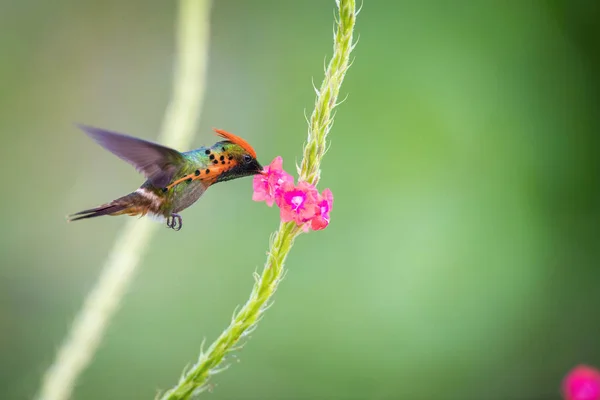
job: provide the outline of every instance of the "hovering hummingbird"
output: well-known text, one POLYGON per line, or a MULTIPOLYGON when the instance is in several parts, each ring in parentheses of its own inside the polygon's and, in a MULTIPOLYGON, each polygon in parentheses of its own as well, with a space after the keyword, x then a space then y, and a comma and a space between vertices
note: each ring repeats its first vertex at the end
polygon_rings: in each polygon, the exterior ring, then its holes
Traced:
POLYGON ((182 228, 182 218, 178 213, 191 205, 198 200, 208 187, 216 183, 261 173, 263 168, 257 160, 255 151, 244 139, 222 130, 214 129, 217 134, 225 139, 209 147, 203 147, 183 153, 161 145, 122 134, 84 125, 78 125, 81 129, 99 144, 117 156, 131 164, 148 179, 136 191, 95 208, 85 210, 68 216, 68 222, 107 215, 136 215, 143 216, 147 214, 166 219, 167 226, 177 231, 182 228))

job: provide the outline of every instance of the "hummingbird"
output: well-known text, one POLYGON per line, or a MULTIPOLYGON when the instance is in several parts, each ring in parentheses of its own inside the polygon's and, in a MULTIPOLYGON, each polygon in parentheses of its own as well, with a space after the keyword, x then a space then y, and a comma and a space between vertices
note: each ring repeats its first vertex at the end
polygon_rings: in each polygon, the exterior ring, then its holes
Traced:
POLYGON ((263 168, 257 160, 256 152, 244 139, 223 130, 213 128, 217 135, 224 139, 209 147, 203 147, 183 153, 162 145, 123 134, 85 125, 77 126, 104 148, 135 167, 137 171, 143 174, 147 180, 134 192, 94 208, 84 210, 68 216, 68 222, 108 215, 112 216, 121 215, 139 216, 150 215, 166 221, 167 227, 179 232, 182 226, 182 218, 178 213, 195 203, 212 184, 262 173, 263 168))

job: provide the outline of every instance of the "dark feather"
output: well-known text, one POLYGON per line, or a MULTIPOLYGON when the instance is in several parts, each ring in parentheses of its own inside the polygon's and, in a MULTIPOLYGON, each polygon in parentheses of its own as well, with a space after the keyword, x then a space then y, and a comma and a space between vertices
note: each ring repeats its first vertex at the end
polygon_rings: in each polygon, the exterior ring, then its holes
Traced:
POLYGON ((174 175, 185 161, 181 153, 173 149, 154 143, 122 134, 84 125, 76 125, 103 147, 127 162, 133 165, 139 172, 144 174, 153 185, 157 187, 166 187, 172 180, 174 175))
POLYGON ((68 216, 68 221, 70 222, 79 220, 84 219, 92 218, 111 214, 116 212, 121 211, 126 208, 126 205, 111 204, 107 204, 96 208, 82 211, 68 216))

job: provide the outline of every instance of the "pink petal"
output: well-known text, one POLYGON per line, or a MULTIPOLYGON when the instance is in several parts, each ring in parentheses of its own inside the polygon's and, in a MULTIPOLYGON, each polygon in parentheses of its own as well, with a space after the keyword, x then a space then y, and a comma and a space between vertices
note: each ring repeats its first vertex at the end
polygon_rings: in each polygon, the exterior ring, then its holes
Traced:
POLYGON ((255 175, 253 179, 253 190, 256 191, 263 191, 267 182, 267 180, 265 176, 261 175, 255 175))
POLYGON ((310 196, 311 200, 311 202, 315 202, 318 196, 318 192, 315 186, 303 181, 298 182, 298 188, 306 193, 310 196))
POLYGON ((295 219, 295 214, 290 210, 283 208, 281 208, 280 211, 280 219, 284 222, 289 222, 295 219))
POLYGON ((277 156, 269 165, 267 168, 269 173, 275 171, 283 171, 282 164, 283 164, 283 160, 281 156, 277 156))
POLYGON ((311 220, 311 228, 314 230, 320 230, 324 229, 328 226, 329 222, 329 220, 324 218, 320 216, 317 216, 311 220))
POLYGON ((275 192, 275 202, 280 208, 287 207, 285 199, 286 194, 291 191, 294 190, 294 184, 291 182, 284 182, 283 184, 279 186, 275 192))
POLYGON ((276 193, 276 201, 281 210, 280 217, 285 222, 293 220, 299 226, 313 218, 316 213, 316 200, 318 193, 314 186, 302 181, 296 186, 289 182, 284 182, 276 193))
POLYGON ((252 196, 252 200, 255 201, 264 201, 265 199, 265 195, 264 193, 255 191, 252 196))
POLYGON ((329 189, 325 189, 321 195, 317 194, 315 203, 314 208, 314 214, 310 218, 310 222, 312 230, 321 230, 326 228, 329 224, 330 218, 329 213, 331 209, 333 201, 333 195, 329 189))
POLYGON ((259 175, 255 175, 253 179, 253 201, 265 201, 270 208, 276 200, 277 192, 282 184, 286 182, 290 182, 293 183, 294 178, 282 169, 282 165, 283 161, 282 157, 278 156, 267 166, 263 169, 263 173, 259 175))
POLYGON ((328 188, 327 188, 323 191, 322 196, 327 202, 329 207, 329 209, 330 211, 333 203, 333 195, 330 189, 328 188))

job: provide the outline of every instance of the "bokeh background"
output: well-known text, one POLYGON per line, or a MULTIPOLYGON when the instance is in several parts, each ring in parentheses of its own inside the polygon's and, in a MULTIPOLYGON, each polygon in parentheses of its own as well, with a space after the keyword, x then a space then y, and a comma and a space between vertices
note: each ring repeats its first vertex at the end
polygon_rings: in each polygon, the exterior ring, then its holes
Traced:
MULTIPOLYGON (((329 229, 300 237, 289 258, 288 271, 273 305, 230 370, 214 378, 213 399, 558 399, 561 378, 577 363, 600 365, 600 246, 599 32, 597 3, 590 1, 366 1, 356 27, 361 39, 342 91, 349 99, 339 108, 319 187, 331 187, 336 199, 329 229)), ((128 165, 100 148, 72 125, 79 121, 155 140, 170 95, 176 3, 163 1, 1 1, 0 9, 0 175, 2 179, 0 246, 0 399, 30 399, 126 220, 124 216, 66 224, 63 216, 132 191, 144 180, 128 165)), ((185 228, 180 232, 160 229, 91 367, 83 374, 75 392, 76 399, 149 399, 176 382, 185 365, 196 359, 203 336, 212 341, 229 321, 233 309, 248 297, 254 270, 263 266, 269 236, 278 224, 278 211, 251 201, 251 178, 216 186, 184 214, 185 228)), ((310 112, 315 97, 310 80, 321 81, 324 56, 330 55, 334 1, 216 1, 212 11, 211 44, 206 101, 194 146, 213 143, 212 125, 238 133, 252 142, 264 163, 281 154, 289 171, 299 158, 307 129, 303 111, 310 112)))

